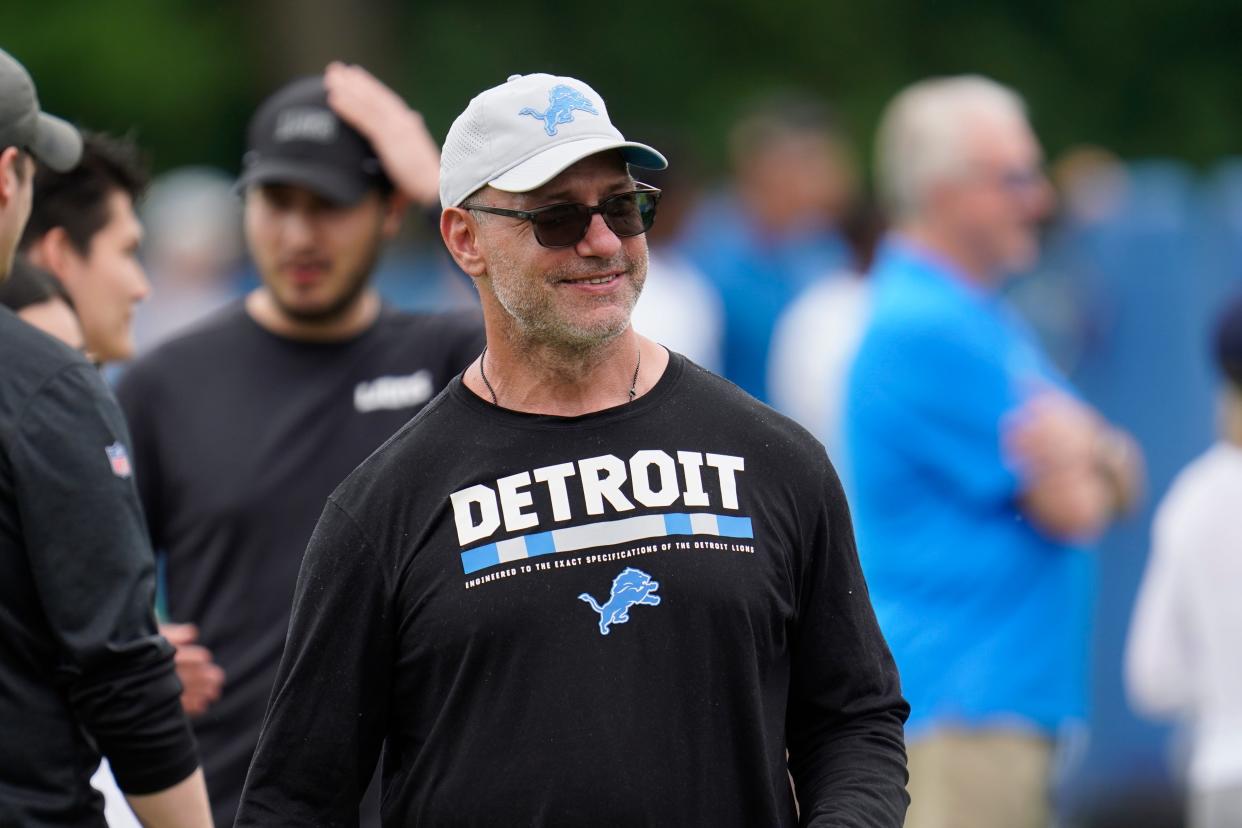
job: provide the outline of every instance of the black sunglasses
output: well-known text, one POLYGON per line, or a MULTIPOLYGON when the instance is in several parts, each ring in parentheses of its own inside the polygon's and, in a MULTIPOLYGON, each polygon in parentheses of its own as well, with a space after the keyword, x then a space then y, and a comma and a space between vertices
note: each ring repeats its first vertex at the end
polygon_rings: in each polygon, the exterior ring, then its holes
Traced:
POLYGON ((462 205, 464 209, 523 219, 532 223, 535 238, 540 245, 550 248, 561 248, 575 245, 585 237, 594 214, 600 214, 613 233, 622 238, 636 236, 647 232, 653 224, 661 190, 639 183, 642 189, 610 196, 593 207, 579 203, 559 203, 527 211, 514 210, 483 205, 462 205))

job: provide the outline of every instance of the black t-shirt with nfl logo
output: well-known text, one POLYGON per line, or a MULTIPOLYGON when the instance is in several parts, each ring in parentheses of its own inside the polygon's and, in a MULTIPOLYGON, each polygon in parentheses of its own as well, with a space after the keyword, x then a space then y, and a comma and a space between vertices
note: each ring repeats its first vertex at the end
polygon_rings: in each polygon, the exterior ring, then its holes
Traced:
POLYGON ((676 354, 654 389, 631 404, 569 419, 497 409, 455 381, 335 491, 317 526, 300 572, 288 642, 238 818, 238 825, 347 824, 382 749, 384 825, 521 826, 901 826, 905 811, 904 703, 892 659, 877 627, 857 560, 848 510, 837 478, 820 445, 797 425, 676 354))
POLYGON ((181 687, 174 672, 172 647, 157 634, 154 608, 155 566, 132 474, 128 433, 120 410, 96 369, 78 353, 0 307, 0 826, 105 826, 103 799, 89 781, 104 754, 122 791, 147 795, 181 782, 197 768, 194 741, 180 703, 181 687))
POLYGON ((483 339, 478 314, 412 314, 385 308, 372 326, 347 342, 316 343, 291 340, 262 329, 238 302, 138 361, 123 375, 117 393, 133 434, 135 475, 155 548, 164 554, 167 610, 172 621, 198 624, 200 641, 227 673, 222 698, 194 722, 217 825, 231 825, 282 650, 297 572, 310 535, 330 493, 361 462, 414 415, 482 350, 483 339))

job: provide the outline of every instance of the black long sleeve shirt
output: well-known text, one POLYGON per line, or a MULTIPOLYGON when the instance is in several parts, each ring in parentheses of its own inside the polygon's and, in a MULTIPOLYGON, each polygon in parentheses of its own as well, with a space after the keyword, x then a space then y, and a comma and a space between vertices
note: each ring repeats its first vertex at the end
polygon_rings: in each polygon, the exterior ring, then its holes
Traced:
POLYGON ((179 701, 181 686, 174 673, 171 646, 158 635, 153 610, 154 562, 128 460, 129 439, 120 410, 95 369, 73 351, 0 309, 0 825, 103 825, 102 799, 88 783, 103 754, 108 757, 119 786, 129 794, 153 793, 185 779, 197 766, 193 740, 179 701))
POLYGON ((801 428, 675 354, 656 388, 629 405, 575 418, 526 415, 485 404, 456 381, 336 490, 318 524, 300 572, 288 641, 238 817, 238 825, 348 825, 383 744, 385 825, 901 826, 906 806, 903 722, 908 712, 858 566, 846 502, 823 448, 801 428))
POLYGON ((193 623, 226 676, 221 698, 193 721, 216 825, 231 827, 285 641, 296 576, 308 541, 328 495, 363 460, 399 429, 482 349, 482 331, 475 313, 440 314, 408 313, 385 308, 369 328, 346 341, 306 342, 275 335, 255 322, 238 301, 132 364, 120 382, 117 394, 133 435, 135 475, 155 548, 164 554, 167 609, 172 621, 193 623))

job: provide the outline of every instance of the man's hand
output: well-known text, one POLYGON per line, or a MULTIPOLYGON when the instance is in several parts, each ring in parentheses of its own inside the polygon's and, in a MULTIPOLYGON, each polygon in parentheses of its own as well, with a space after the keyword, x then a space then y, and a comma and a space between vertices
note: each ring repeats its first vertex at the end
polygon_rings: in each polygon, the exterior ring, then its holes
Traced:
POLYGON ((1029 401, 1004 423, 1002 437, 1006 454, 1016 466, 1025 482, 1021 506, 1028 519, 1045 531, 1064 540, 1089 540, 1098 537, 1113 519, 1133 504, 1142 489, 1142 456, 1131 438, 1114 428, 1088 406, 1061 392, 1045 392, 1029 401))
POLYGON ((362 67, 333 61, 326 69, 324 75, 329 104, 340 117, 360 132, 372 144, 389 177, 402 194, 414 202, 430 206, 438 203, 440 152, 420 113, 409 108, 401 97, 362 67))
POLYGON ((1007 455, 1015 461, 1025 477, 1033 478, 1074 466, 1088 467, 1092 465, 1100 430, 1105 424, 1091 408, 1064 393, 1046 391, 1028 401, 1004 424, 1003 435, 1007 455))
POLYGON ((176 648, 175 667, 177 675, 183 686, 181 701, 184 709, 189 716, 200 716, 219 698, 225 677, 224 670, 214 663, 210 651, 196 643, 198 635, 197 627, 191 624, 162 624, 159 628, 160 633, 176 648))

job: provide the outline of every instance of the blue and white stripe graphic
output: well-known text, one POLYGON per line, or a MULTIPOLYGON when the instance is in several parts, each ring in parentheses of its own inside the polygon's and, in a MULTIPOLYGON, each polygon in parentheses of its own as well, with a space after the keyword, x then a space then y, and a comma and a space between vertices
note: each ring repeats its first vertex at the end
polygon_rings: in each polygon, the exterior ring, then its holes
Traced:
POLYGON ((656 538, 685 535, 701 535, 728 538, 753 538, 751 518, 703 513, 677 513, 641 516, 563 528, 516 537, 468 550, 460 555, 466 575, 497 565, 546 555, 575 552, 596 547, 618 545, 656 538))

